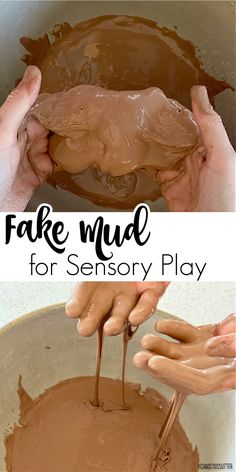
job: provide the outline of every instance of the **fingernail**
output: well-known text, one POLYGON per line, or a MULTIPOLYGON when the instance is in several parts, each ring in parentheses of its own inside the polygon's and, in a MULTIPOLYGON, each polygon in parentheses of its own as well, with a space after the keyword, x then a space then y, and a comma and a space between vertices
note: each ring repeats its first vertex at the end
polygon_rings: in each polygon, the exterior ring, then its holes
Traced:
POLYGON ((79 319, 77 325, 77 329, 78 333, 82 335, 82 336, 89 337, 93 335, 95 330, 92 324, 92 327, 91 324, 90 320, 83 318, 84 319, 79 319))
POLYGON ((66 314, 68 317, 72 317, 76 315, 76 310, 77 312, 76 307, 70 299, 69 303, 68 301, 65 308, 66 314))
POLYGON ((67 314, 69 313, 68 317, 69 316, 74 317, 78 317, 81 313, 81 309, 80 304, 76 301, 74 297, 72 297, 66 304, 66 310, 67 314))
POLYGON ((211 114, 213 110, 213 108, 209 100, 207 90, 205 86, 193 86, 191 90, 191 94, 192 100, 196 103, 203 113, 211 114))
POLYGON ((153 356, 149 359, 148 363, 148 367, 154 370, 157 370, 157 366, 156 363, 158 359, 158 356, 153 356))
POLYGON ((155 336, 151 334, 147 334, 146 336, 145 334, 141 340, 141 343, 142 347, 146 349, 146 347, 150 346, 150 338, 155 338, 155 336))
POLYGON ((41 74, 41 73, 38 67, 33 65, 29 65, 31 66, 28 66, 24 73, 21 84, 22 83, 26 86, 28 91, 31 92, 34 88, 40 78, 41 74))
POLYGON ((135 328, 139 326, 142 322, 143 321, 139 319, 139 318, 135 316, 133 317, 129 317, 129 323, 135 328))
POLYGON ((138 368, 140 368, 142 364, 141 360, 140 359, 140 353, 136 353, 134 357, 133 358, 133 364, 138 368))
POLYGON ((115 320, 108 320, 104 325, 103 331, 104 329, 105 334, 112 336, 119 334, 120 334, 121 330, 119 326, 117 326, 117 324, 115 320))
POLYGON ((142 351, 138 351, 140 352, 136 353, 133 359, 133 361, 134 365, 138 368, 143 368, 145 363, 147 363, 149 359, 150 355, 149 354, 142 351))

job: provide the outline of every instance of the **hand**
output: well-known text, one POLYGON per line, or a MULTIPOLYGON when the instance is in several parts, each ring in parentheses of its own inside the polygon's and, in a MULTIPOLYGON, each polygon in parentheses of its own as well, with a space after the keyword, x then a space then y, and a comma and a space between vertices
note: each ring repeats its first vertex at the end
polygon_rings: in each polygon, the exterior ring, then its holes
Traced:
POLYGON ((0 109, 0 211, 23 211, 34 192, 46 179, 48 175, 52 172, 52 162, 47 153, 48 141, 47 137, 48 133, 37 121, 32 118, 23 122, 25 115, 38 96, 41 82, 41 74, 39 69, 35 66, 29 66, 26 71, 22 80, 19 84, 16 89, 11 92, 7 99, 0 109))
POLYGON ((214 356, 212 357, 218 356, 229 357, 231 358, 236 357, 236 314, 234 313, 228 316, 227 318, 217 325, 216 332, 216 336, 209 339, 206 343, 205 347, 205 351, 208 356, 214 356))
MULTIPOLYGON (((148 335, 144 336, 141 345, 149 352, 140 352, 135 355, 134 362, 135 366, 145 370, 159 381, 168 385, 178 391, 187 395, 194 393, 200 395, 218 392, 235 388, 235 365, 232 359, 227 360, 223 357, 211 357, 206 353, 209 348, 209 340, 214 336, 218 334, 219 325, 210 325, 195 327, 188 323, 182 321, 168 320, 160 320, 155 327, 157 332, 164 334, 173 338, 179 343, 168 341, 160 336, 148 335)), ((222 351, 220 356, 223 356, 222 351)))
POLYGON ((170 211, 194 211, 198 212, 213 211, 234 211, 235 207, 234 193, 235 173, 235 152, 228 138, 227 134, 220 117, 214 110, 209 101, 206 88, 203 86, 194 86, 191 91, 193 114, 199 128, 202 141, 204 148, 200 148, 195 153, 193 157, 187 157, 181 168, 164 171, 159 171, 157 178, 161 185, 161 189, 170 211))
POLYGON ((76 284, 74 288, 71 299, 66 306, 66 314, 70 317, 79 319, 77 327, 79 333, 84 336, 90 336, 95 333, 104 318, 109 317, 104 326, 104 332, 108 335, 116 335, 122 332, 127 322, 134 326, 139 325, 152 315, 155 309, 160 297, 165 291, 168 283, 164 282, 84 282, 76 284))

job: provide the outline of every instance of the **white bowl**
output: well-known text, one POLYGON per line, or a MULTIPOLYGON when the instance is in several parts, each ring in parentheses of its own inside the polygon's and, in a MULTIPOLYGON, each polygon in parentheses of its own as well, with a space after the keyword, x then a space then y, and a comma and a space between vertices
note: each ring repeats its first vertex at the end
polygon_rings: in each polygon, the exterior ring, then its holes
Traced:
MULTIPOLYGON (((4 454, 4 434, 17 421, 19 413, 19 405, 17 391, 19 375, 22 375, 23 385, 30 396, 36 397, 47 388, 67 378, 86 375, 94 375, 95 363, 96 337, 84 338, 78 335, 75 327, 76 321, 65 318, 64 305, 55 305, 21 317, 0 330, 0 471, 5 472, 4 454)), ((187 399, 180 416, 181 422, 193 446, 197 445, 199 450, 201 463, 234 463, 234 405, 232 392, 204 397, 191 396, 187 399)), ((169 397, 172 391, 133 366, 132 361, 133 356, 140 348, 140 340, 144 333, 152 331, 153 319, 150 319, 139 328, 129 347, 127 367, 127 380, 140 383, 144 388, 149 387, 157 388, 164 396, 169 397)), ((105 338, 105 346, 102 365, 102 375, 109 376, 115 378, 119 377, 121 372, 121 336, 105 338)))

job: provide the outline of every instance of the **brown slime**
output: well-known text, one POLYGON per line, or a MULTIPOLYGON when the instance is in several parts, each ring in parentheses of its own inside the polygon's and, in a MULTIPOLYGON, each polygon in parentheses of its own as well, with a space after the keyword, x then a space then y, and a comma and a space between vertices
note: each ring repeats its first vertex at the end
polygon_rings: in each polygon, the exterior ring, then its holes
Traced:
POLYGON ((179 392, 175 391, 171 399, 169 407, 164 421, 161 428, 159 435, 160 440, 157 451, 153 459, 151 467, 150 472, 155 472, 160 454, 165 444, 173 426, 186 397, 186 396, 179 392))

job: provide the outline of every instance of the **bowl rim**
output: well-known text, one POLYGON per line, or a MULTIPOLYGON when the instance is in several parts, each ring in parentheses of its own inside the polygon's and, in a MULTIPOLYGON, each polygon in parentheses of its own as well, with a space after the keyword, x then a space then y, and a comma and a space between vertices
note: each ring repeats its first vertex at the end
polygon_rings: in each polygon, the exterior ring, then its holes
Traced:
MULTIPOLYGON (((38 308, 35 310, 30 311, 24 314, 18 316, 14 319, 1 327, 0 328, 0 337, 11 330, 11 329, 16 327, 33 318, 35 318, 43 313, 48 312, 54 311, 56 309, 60 309, 64 307, 65 307, 66 303, 64 302, 60 302, 58 303, 52 304, 38 308)), ((184 321, 183 319, 178 316, 174 314, 172 314, 164 310, 157 308, 154 312, 152 316, 155 315, 163 319, 169 319, 167 318, 184 321)))
POLYGON ((61 302, 59 303, 51 304, 47 306, 44 306, 35 310, 30 311, 24 314, 18 316, 14 319, 1 327, 0 328, 0 336, 11 330, 13 328, 18 326, 32 318, 36 318, 39 315, 44 312, 49 312, 54 310, 58 308, 62 308, 65 306, 65 302, 61 302))

